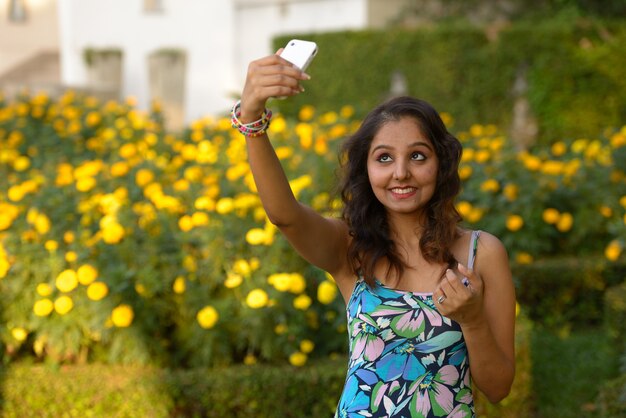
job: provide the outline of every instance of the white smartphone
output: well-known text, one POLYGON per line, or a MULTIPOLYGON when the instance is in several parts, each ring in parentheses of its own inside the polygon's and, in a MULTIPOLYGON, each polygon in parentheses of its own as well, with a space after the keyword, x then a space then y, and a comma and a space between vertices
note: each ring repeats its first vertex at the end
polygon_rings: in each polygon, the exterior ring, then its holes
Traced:
POLYGON ((305 71, 317 53, 318 49, 315 42, 295 39, 291 39, 286 45, 280 55, 283 58, 291 62, 303 71, 305 71))

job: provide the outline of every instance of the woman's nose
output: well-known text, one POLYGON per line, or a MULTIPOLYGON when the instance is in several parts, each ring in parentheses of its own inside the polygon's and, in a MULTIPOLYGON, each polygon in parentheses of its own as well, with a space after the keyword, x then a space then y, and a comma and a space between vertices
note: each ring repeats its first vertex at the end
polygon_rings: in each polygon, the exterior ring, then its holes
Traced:
POLYGON ((402 162, 400 162, 395 165, 394 175, 394 179, 398 180, 402 180, 407 178, 409 175, 409 171, 406 164, 402 162))

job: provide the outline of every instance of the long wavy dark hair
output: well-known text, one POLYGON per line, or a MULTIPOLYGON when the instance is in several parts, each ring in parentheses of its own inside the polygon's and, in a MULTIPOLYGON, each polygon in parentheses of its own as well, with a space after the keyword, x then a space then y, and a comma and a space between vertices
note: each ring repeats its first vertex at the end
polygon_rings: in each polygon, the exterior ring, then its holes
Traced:
POLYGON ((390 271, 393 268, 400 278, 406 267, 392 239, 385 208, 375 196, 368 177, 367 163, 370 147, 374 137, 384 124, 407 116, 413 118, 418 124, 422 133, 428 137, 433 145, 439 162, 435 191, 426 208, 425 225, 415 225, 424 229, 419 243, 422 254, 428 262, 445 264, 449 267, 455 266, 456 261, 450 249, 458 234, 458 224, 462 219, 455 207, 454 200, 460 191, 460 179, 458 173, 458 167, 462 152, 462 147, 458 139, 449 133, 436 110, 427 102, 412 97, 405 96, 392 99, 378 106, 368 114, 357 131, 344 142, 341 154, 341 174, 340 191, 343 202, 342 218, 347 223, 352 239, 348 252, 349 261, 355 274, 361 274, 370 287, 375 284, 374 267, 380 259, 388 259, 390 271))

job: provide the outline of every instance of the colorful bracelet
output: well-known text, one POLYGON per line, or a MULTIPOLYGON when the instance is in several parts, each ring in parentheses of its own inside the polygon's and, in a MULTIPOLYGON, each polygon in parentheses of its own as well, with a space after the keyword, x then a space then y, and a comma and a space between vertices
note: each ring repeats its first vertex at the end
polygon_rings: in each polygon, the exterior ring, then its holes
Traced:
POLYGON ((242 123, 239 119, 241 115, 241 102, 240 100, 236 102, 231 111, 231 119, 232 127, 236 129, 245 136, 252 137, 257 137, 264 134, 269 126, 272 115, 271 110, 265 109, 262 114, 259 120, 246 124, 242 123))

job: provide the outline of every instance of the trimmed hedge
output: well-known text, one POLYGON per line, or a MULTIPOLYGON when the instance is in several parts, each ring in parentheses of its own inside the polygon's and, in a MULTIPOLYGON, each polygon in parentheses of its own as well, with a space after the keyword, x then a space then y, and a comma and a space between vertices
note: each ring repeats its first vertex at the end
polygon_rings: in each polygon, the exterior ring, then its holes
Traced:
MULTIPOLYGON (((48 417, 201 417, 215 418, 232 417, 278 418, 314 417, 327 418, 332 415, 344 384, 347 361, 343 356, 333 360, 320 360, 305 367, 259 365, 239 365, 221 368, 167 369, 144 367, 95 365, 50 366, 21 363, 12 365, 0 373, 0 418, 29 416, 48 417)), ((476 390, 476 408, 478 416, 486 418, 527 418, 532 410, 531 371, 529 345, 531 325, 522 313, 517 320, 517 375, 511 394, 498 405, 492 405, 476 390)))
POLYGON ((334 110, 348 103, 355 106, 360 117, 389 94, 392 74, 398 70, 406 77, 408 93, 428 100, 439 110, 454 115, 457 128, 464 129, 475 123, 492 123, 502 126, 510 126, 515 95, 514 87, 518 74, 524 74, 528 83, 527 97, 540 127, 540 140, 548 144, 558 139, 594 136, 608 126, 620 126, 626 118, 626 55, 622 53, 626 48, 626 26, 623 20, 565 19, 561 18, 516 22, 501 30, 495 40, 487 35, 489 28, 460 23, 452 23, 411 30, 402 29, 351 31, 317 34, 293 34, 277 37, 274 41, 274 48, 282 47, 292 37, 301 37, 318 42, 320 51, 309 71, 313 80, 306 84, 307 94, 274 104, 285 114, 294 115, 304 104, 312 104, 322 111, 334 110))
POLYGON ((594 257, 577 258, 569 257, 561 257, 536 261, 531 264, 512 266, 517 292, 517 299, 520 304, 527 308, 529 317, 535 322, 553 328, 602 324, 605 306, 604 295, 608 288, 622 282, 626 276, 626 264, 622 262, 610 262, 604 258, 594 257))

